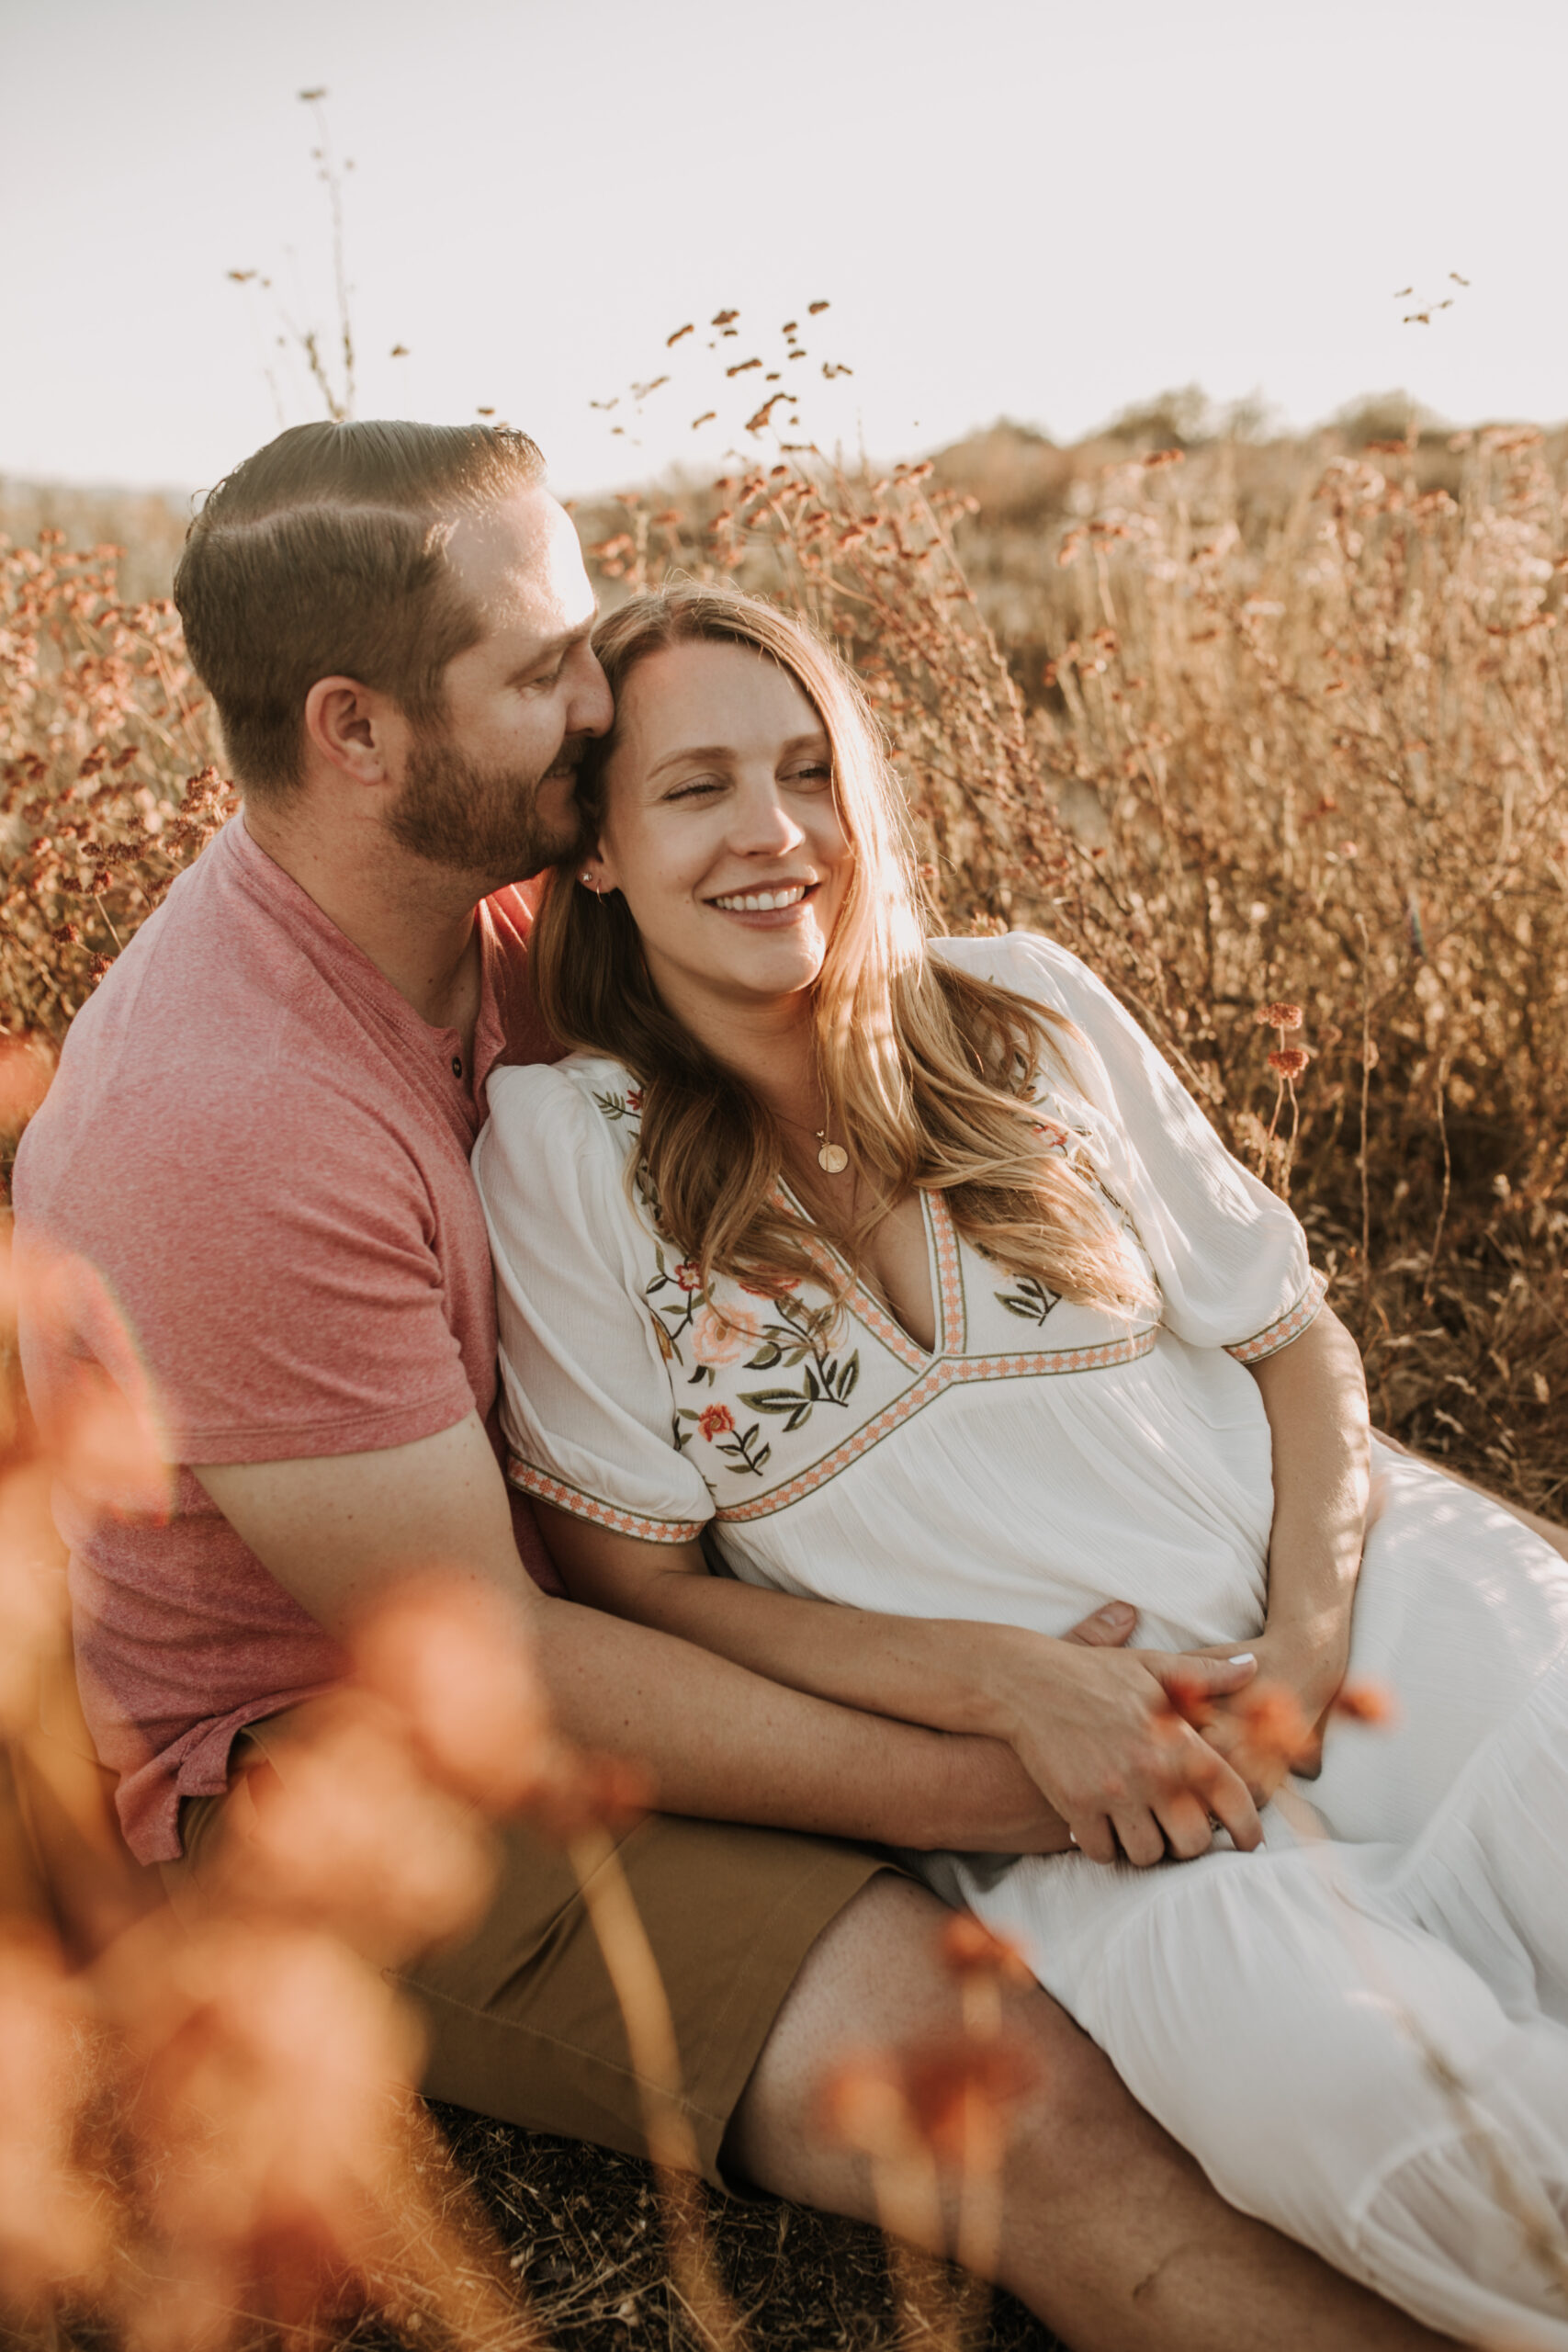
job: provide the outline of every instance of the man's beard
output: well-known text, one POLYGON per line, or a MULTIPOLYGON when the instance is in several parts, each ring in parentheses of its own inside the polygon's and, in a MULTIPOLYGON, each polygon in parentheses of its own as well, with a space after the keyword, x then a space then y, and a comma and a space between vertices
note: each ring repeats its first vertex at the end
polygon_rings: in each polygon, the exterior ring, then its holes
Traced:
MULTIPOLYGON (((402 847, 436 865, 483 875, 496 887, 534 875, 571 852, 577 836, 576 814, 570 805, 559 825, 551 824, 538 804, 546 776, 503 766, 484 766, 468 758, 447 735, 421 731, 411 747, 403 786, 386 820, 389 831, 402 847)), ((562 759, 572 762, 575 748, 569 740, 547 775, 562 759)))

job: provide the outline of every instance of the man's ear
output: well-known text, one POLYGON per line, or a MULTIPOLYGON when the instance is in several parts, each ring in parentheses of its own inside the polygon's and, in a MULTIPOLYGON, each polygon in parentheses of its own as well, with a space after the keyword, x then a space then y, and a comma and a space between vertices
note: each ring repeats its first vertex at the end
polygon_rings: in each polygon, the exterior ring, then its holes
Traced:
POLYGON ((304 730, 309 752, 355 784, 373 786, 390 785, 398 773, 406 723, 388 695, 343 675, 318 680, 309 690, 304 709, 304 730))

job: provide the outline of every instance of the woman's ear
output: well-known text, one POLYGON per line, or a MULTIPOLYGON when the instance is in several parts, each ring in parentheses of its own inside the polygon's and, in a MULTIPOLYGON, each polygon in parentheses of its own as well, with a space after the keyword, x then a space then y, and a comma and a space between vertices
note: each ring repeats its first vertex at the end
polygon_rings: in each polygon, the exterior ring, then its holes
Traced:
POLYGON ((577 882, 596 896, 602 896, 616 887, 602 852, 596 849, 579 861, 576 870, 577 882))

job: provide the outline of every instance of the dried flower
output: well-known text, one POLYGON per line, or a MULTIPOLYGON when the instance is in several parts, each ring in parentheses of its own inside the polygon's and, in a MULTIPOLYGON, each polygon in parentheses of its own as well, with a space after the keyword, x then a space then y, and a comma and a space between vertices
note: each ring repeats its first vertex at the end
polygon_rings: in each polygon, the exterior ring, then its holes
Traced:
POLYGON ((969 1912, 954 1912, 942 1923, 938 1939, 939 1954, 949 1972, 961 1981, 975 1977, 987 1978, 1007 1985, 1028 1988, 1037 1981, 1018 1948, 969 1912))
POLYGON ((1333 1702, 1333 1713, 1348 1720, 1385 1727, 1397 1721, 1398 1710, 1393 1694, 1383 1684, 1369 1679, 1342 1685, 1333 1702))

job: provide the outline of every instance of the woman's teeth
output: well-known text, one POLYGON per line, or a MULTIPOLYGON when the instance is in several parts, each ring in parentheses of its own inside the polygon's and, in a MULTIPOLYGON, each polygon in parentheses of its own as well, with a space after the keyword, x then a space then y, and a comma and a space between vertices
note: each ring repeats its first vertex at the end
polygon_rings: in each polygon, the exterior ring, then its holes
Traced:
POLYGON ((736 911, 766 911, 788 907, 799 902, 806 894, 806 885, 793 885, 771 891, 762 891, 718 897, 714 902, 720 909, 736 911))

